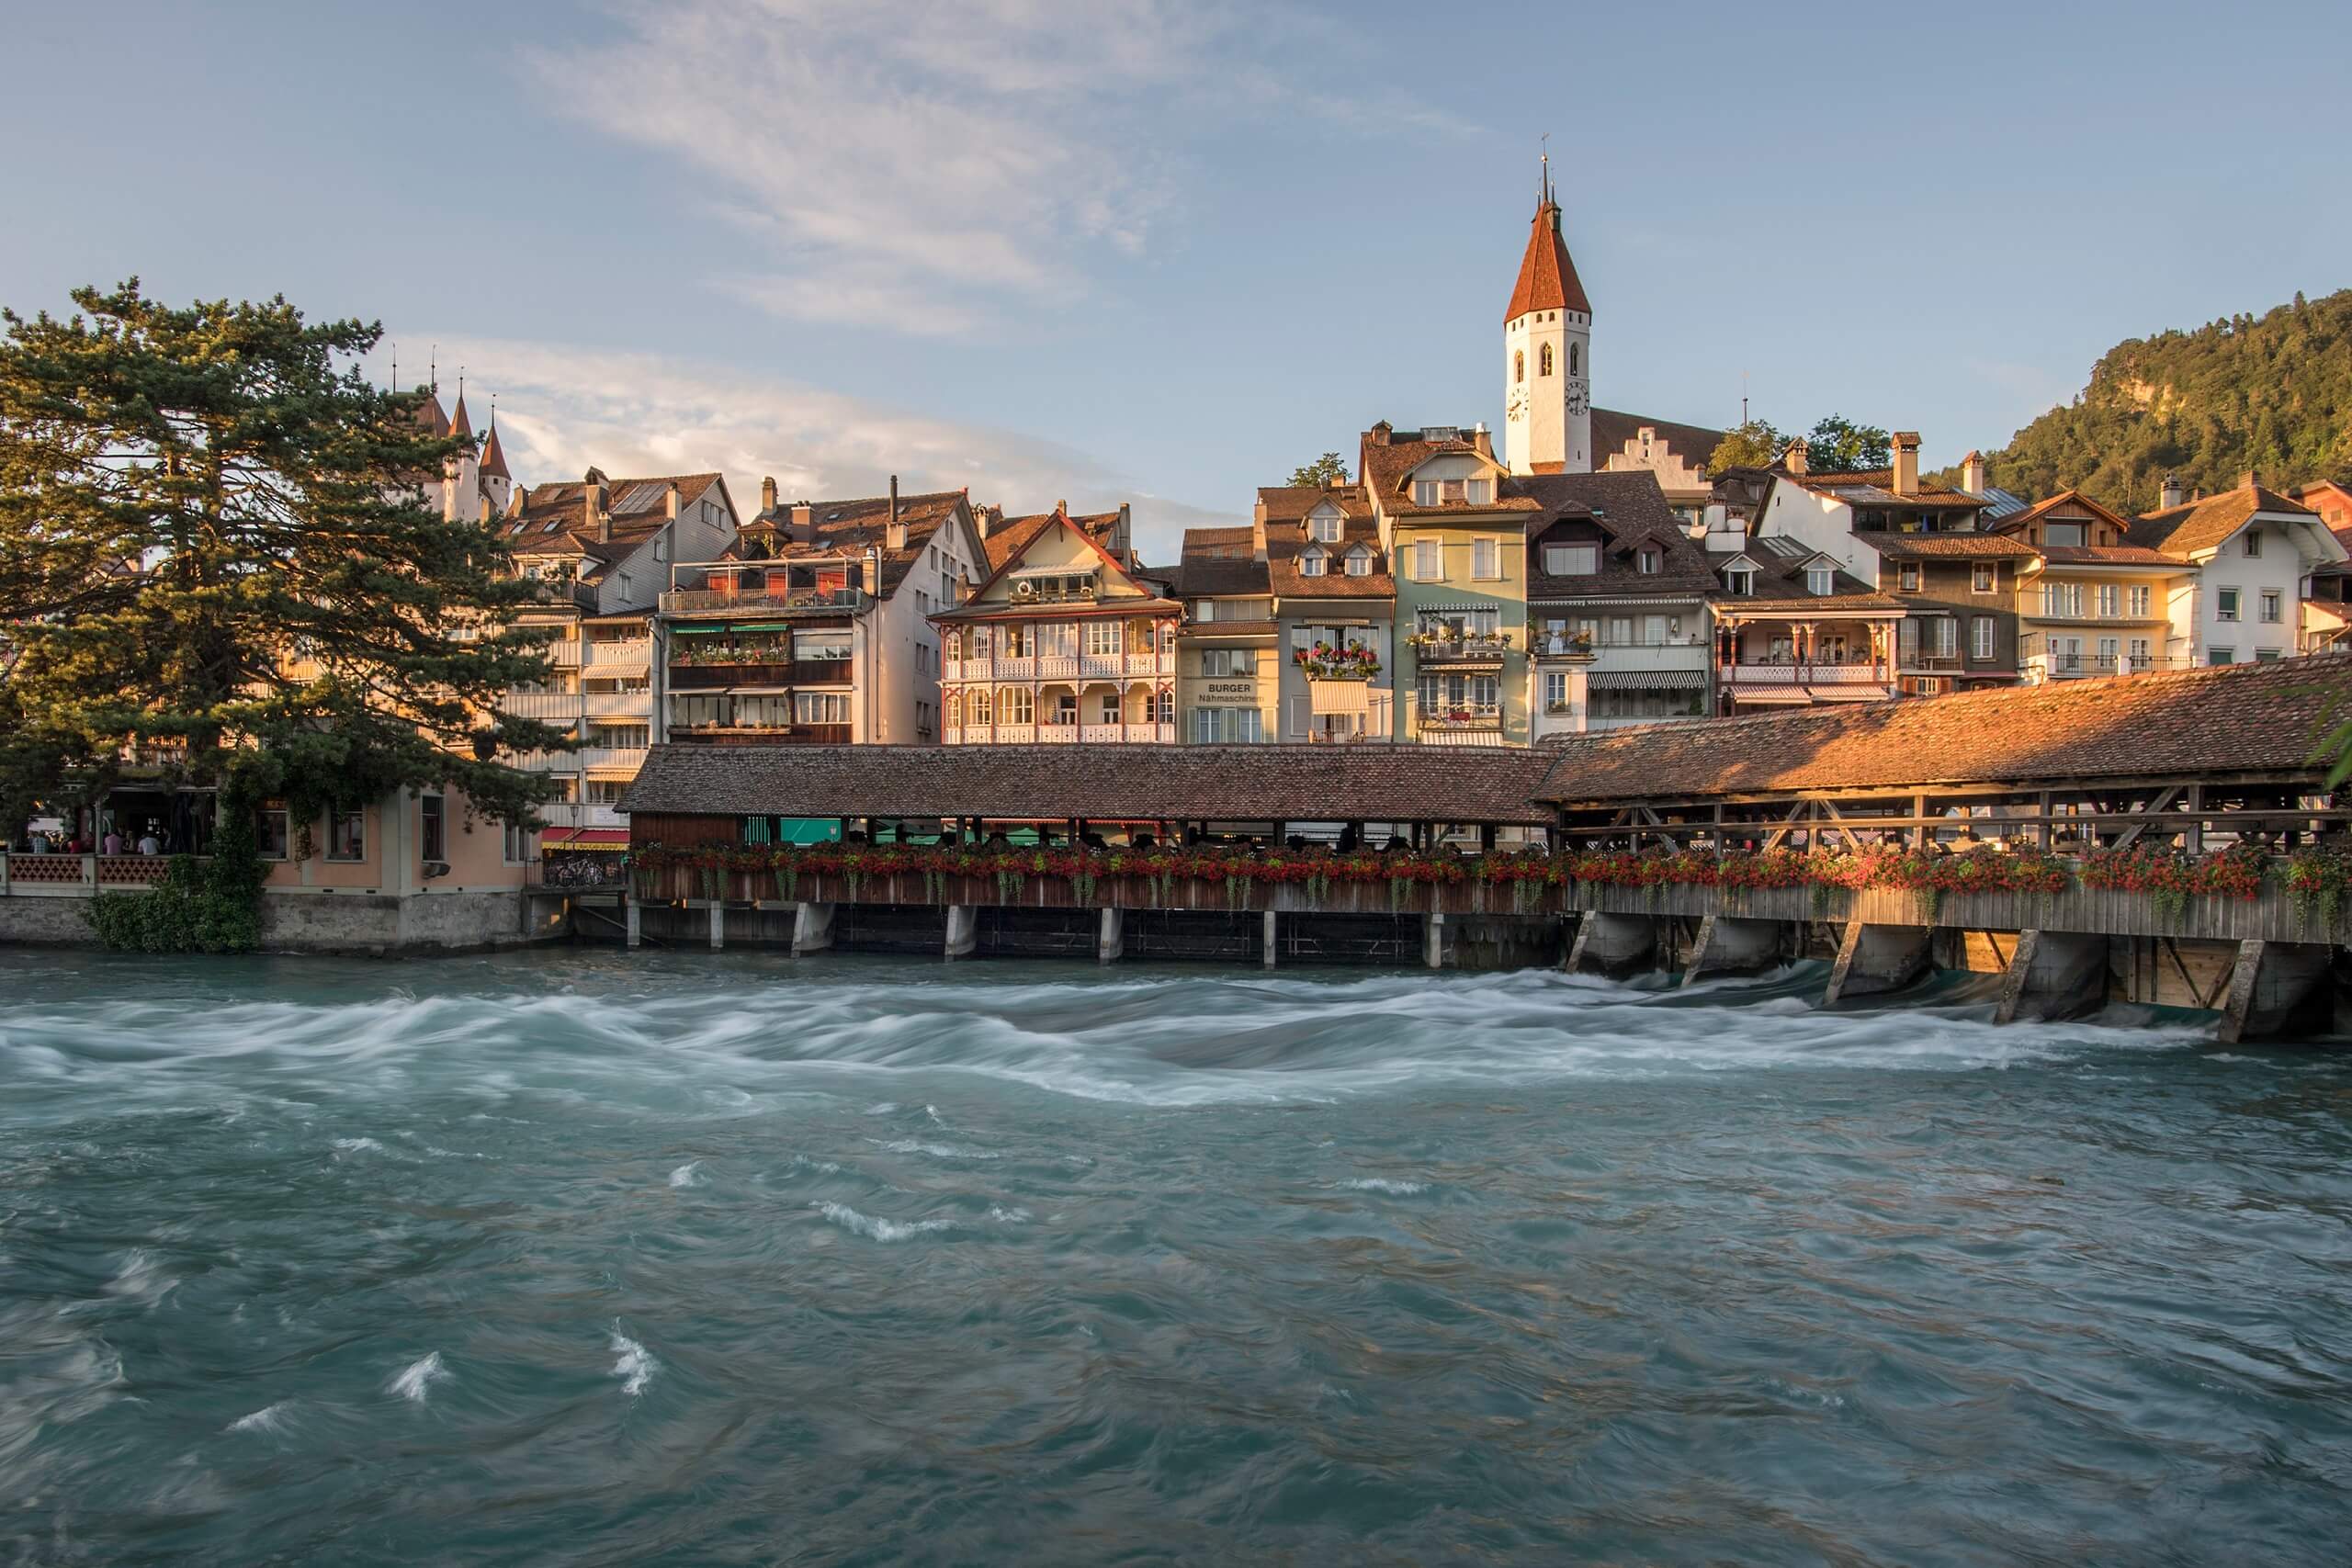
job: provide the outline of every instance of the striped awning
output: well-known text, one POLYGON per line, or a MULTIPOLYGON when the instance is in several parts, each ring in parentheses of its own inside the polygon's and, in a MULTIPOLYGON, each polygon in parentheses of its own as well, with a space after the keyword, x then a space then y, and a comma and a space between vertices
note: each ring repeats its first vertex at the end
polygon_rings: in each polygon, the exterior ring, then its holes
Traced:
POLYGON ((1657 690, 1678 691, 1704 689, 1708 682, 1706 672, 1699 671, 1611 671, 1591 672, 1588 679, 1588 689, 1593 691, 1628 691, 1657 690))
POLYGON ((1369 713, 1369 682, 1364 681, 1335 680, 1309 680, 1310 713, 1317 715, 1364 715, 1369 713))

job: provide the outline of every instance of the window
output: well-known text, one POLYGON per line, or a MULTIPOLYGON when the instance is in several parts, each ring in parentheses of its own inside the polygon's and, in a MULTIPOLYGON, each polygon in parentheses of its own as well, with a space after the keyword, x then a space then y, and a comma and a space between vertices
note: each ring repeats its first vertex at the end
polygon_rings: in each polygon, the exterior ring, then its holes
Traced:
POLYGON ((2213 647, 2209 649, 2209 665, 2226 665, 2235 662, 2233 649, 2227 647, 2213 647))
POLYGON ((511 822, 503 827, 503 860, 505 864, 527 864, 537 858, 535 830, 511 822))
POLYGON ((1580 345, 1572 342, 1568 346, 1568 374, 1573 377, 1580 375, 1580 345))
POLYGON ((1005 687, 1000 689, 998 695, 998 722, 1006 725, 1024 726, 1033 723, 1034 695, 1028 689, 1020 687, 1005 687))
POLYGON ((2047 546, 2064 547, 2080 547, 2086 543, 2086 525, 2078 522, 2047 522, 2042 526, 2042 543, 2047 546))
POLYGON ((1571 711, 1568 694, 1568 679, 1566 671, 1545 671, 1544 678, 1544 696, 1546 713, 1552 715, 1566 715, 1571 711))
POLYGON ((330 862, 349 863, 362 861, 365 856, 364 812, 359 809, 335 808, 330 812, 328 846, 325 858, 330 862))
POLYGON ((446 821, 446 805, 444 795, 427 793, 420 797, 420 859, 425 862, 447 862, 446 821))
POLYGON ((793 722, 799 724, 825 724, 846 725, 851 720, 849 694, 826 692, 797 692, 793 696, 793 722))
POLYGON ((1490 504, 1494 498, 1492 479, 1481 478, 1466 480, 1464 487, 1464 499, 1472 504, 1490 504))
POLYGON ((1655 575, 1659 571, 1661 561, 1660 552, 1654 548, 1645 548, 1638 552, 1636 559, 1639 574, 1655 575))
POLYGON ((1990 662, 1996 658, 1996 622, 1992 616, 1975 616, 1971 621, 1971 643, 1972 658, 1978 662, 1990 662))
POLYGON ((1554 370, 1554 357, 1552 346, 1548 343, 1540 346, 1538 373, 1540 377, 1550 377, 1554 370))
POLYGON ((1416 479, 1413 488, 1414 504, 1420 506, 1436 505, 1438 499, 1438 482, 1432 479, 1429 480, 1416 479))
POLYGON ((289 840, 288 811, 282 805, 260 807, 255 814, 256 853, 263 861, 283 861, 288 859, 289 840))
POLYGON ((1310 519, 1309 529, 1310 536, 1318 542, 1334 543, 1340 538, 1342 525, 1341 519, 1334 515, 1318 514, 1310 519))
POLYGON ((1935 616, 1927 623, 1929 632, 1929 648, 1932 654, 1939 658, 1950 659, 1957 657, 1958 646, 1958 621, 1954 616, 1935 616))
POLYGON ((1972 569, 1972 592, 1978 594, 1990 594, 1996 591, 1997 568, 1990 563, 1976 563, 1972 569))
POLYGON ((2276 648, 2266 647, 2256 649, 2255 654, 2256 662, 2265 662, 2275 661, 2281 657, 2281 650, 2276 648))
POLYGON ((1525 355, 1523 350, 1513 352, 1513 384, 1523 383, 1525 377, 1525 355))
POLYGON ((2152 590, 2146 586, 2132 586, 2128 591, 2129 614, 2135 617, 2145 617, 2151 614, 2152 590))
POLYGON ((1372 572, 1372 553, 1367 547, 1360 545, 1351 548, 1346 556, 1345 564, 1346 575, 1352 577, 1368 577, 1372 572))
POLYGON ((2222 622, 2238 622, 2241 618, 2242 590, 2233 587, 2224 587, 2217 590, 2216 607, 2216 618, 2222 622))
POLYGON ((1172 725, 1174 721, 1174 694, 1171 689, 1163 688, 1157 694, 1153 706, 1153 713, 1156 722, 1164 725, 1172 725))
POLYGON ((2150 658, 2150 639, 2141 637, 2129 639, 2129 653, 2135 665, 2140 665, 2150 658))
POLYGON ((2262 552, 2262 533, 2260 529, 2249 527, 2244 536, 2244 554, 2247 558, 2259 558, 2262 552))
POLYGON ((1193 740, 1197 744, 1235 743, 1255 743, 1262 741, 1262 715, 1257 707, 1198 707, 1193 710, 1193 740))
POLYGON ((1735 567, 1724 573, 1727 592, 1736 596, 1749 596, 1754 592, 1754 573, 1751 569, 1735 567))
POLYGON ((2282 595, 2279 590, 2265 590, 2260 592, 2258 598, 2258 614, 2260 621, 2270 624, 2280 623, 2282 615, 2282 595))
POLYGON ((1442 546, 1438 541, 1423 539, 1413 542, 1411 558, 1412 567, 1411 574, 1415 581, 1432 581, 1442 580, 1442 546))
POLYGON ((2102 618, 2114 618, 2120 615, 2121 603, 2120 587, 2115 584, 2104 583, 2098 587, 2097 594, 2098 615, 2102 618))
POLYGON ((1473 576, 1476 579, 1498 579, 1503 576, 1499 541, 1492 538, 1479 538, 1473 541, 1473 576))
POLYGON ((1057 694, 1050 706, 1046 723, 1054 727, 1074 727, 1079 721, 1079 703, 1076 694, 1065 691, 1057 694))
POLYGON ((2052 617, 2079 617, 2082 614, 2082 584, 2067 582, 2044 582, 2043 587, 2043 615, 2052 617))
POLYGON ((1084 623, 1083 651, 1089 655, 1115 655, 1121 653, 1124 648, 1122 623, 1111 620, 1097 620, 1084 623))
POLYGON ((1320 577, 1326 574, 1327 555, 1319 546, 1310 546, 1299 558, 1300 574, 1305 577, 1320 577))
POLYGON ((1254 650, 1247 649, 1208 649, 1202 653, 1202 675, 1207 678, 1247 676, 1254 674, 1254 650))
POLYGON ((1903 563, 1898 570, 1898 586, 1901 592, 1917 592, 1920 591, 1921 578, 1921 568, 1916 563, 1903 563))
POLYGON ((1544 547, 1544 571, 1550 575, 1558 577, 1589 575, 1597 573, 1599 563, 1599 548, 1593 544, 1548 544, 1544 547))
POLYGON ((991 703, 989 691, 986 688, 976 688, 966 694, 965 705, 968 724, 977 727, 985 727, 990 724, 991 703))
POLYGON ((1834 579, 1833 569, 1826 566, 1816 565, 1806 569, 1807 592, 1815 595, 1827 595, 1833 592, 1834 579))

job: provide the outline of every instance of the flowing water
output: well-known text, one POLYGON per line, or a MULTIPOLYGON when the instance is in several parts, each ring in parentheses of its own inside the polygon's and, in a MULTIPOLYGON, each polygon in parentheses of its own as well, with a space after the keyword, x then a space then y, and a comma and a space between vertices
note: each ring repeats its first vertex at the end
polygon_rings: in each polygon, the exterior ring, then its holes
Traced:
POLYGON ((1978 992, 1846 1015, 1812 1011, 1817 971, 1670 993, 1534 974, 1447 977, 641 953, 370 964, 0 957, 0 1564, 1019 1562, 2344 1562, 2352 1514, 2352 1059, 2309 1049, 2216 1051, 2194 1024, 1992 1028, 1978 992))

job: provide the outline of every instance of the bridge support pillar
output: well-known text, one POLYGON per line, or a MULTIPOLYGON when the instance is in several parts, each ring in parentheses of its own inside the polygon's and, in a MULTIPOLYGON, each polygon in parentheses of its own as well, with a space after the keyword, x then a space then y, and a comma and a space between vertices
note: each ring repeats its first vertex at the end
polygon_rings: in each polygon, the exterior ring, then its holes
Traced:
POLYGON ((1277 964, 1278 917, 1274 910, 1270 909, 1263 912, 1261 950, 1263 968, 1272 970, 1277 964))
POLYGON ((1682 983, 1686 987, 1698 982, 1703 976, 1757 974, 1773 967, 1781 958, 1782 934, 1780 921, 1709 914, 1702 918, 1682 983))
POLYGON ((1431 969, 1453 967, 1457 961, 1455 933, 1448 922, 1448 918, 1442 911, 1431 911, 1423 916, 1423 952, 1425 966, 1431 969))
POLYGON ((2055 1021, 2075 1018, 2098 1010, 2107 1001, 2109 943, 2105 935, 2028 930, 2019 933, 2006 973, 1994 1021, 2005 1024, 2020 1020, 2055 1021))
POLYGON ((2226 996, 2217 1039, 2225 1043, 2324 1033, 2333 1029, 2335 1013, 2331 949, 2324 945, 2252 939, 2242 942, 2226 996))
POLYGON ((713 899, 709 903, 707 909, 708 925, 707 930, 709 948, 713 951, 719 951, 724 947, 726 919, 726 909, 723 900, 713 899))
POLYGON ((1588 911, 1584 917, 1565 965, 1570 973, 1597 972, 1611 978, 1620 978, 1653 965, 1657 947, 1657 925, 1653 917, 1588 911))
POLYGON ((831 903, 800 902, 796 907, 792 953, 797 956, 831 950, 834 941, 836 906, 831 903))
POLYGON ((1107 907, 1100 911, 1097 948, 1099 963, 1119 962, 1124 953, 1124 910, 1114 907, 1107 907))
POLYGON ((625 899, 625 920, 626 946, 630 949, 639 949, 642 944, 641 919, 641 908, 637 899, 632 897, 625 899))
POLYGON ((1871 925, 1858 919, 1847 923, 1824 998, 1824 1006, 1834 1006, 1848 998, 1898 990, 1915 981, 1929 965, 1932 928, 1921 926, 1871 925))
POLYGON ((944 958, 953 959, 970 956, 977 949, 978 907, 948 905, 945 908, 944 958))

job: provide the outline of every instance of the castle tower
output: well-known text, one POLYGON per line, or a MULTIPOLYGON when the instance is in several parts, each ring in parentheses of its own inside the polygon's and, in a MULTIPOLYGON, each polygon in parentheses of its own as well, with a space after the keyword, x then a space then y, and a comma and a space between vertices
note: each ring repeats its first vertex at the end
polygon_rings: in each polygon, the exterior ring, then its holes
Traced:
POLYGON ((1591 472, 1593 465, 1590 412, 1590 307, 1561 235, 1561 213, 1549 181, 1545 157, 1538 208, 1506 317, 1506 403, 1504 433, 1511 473, 1591 472))

